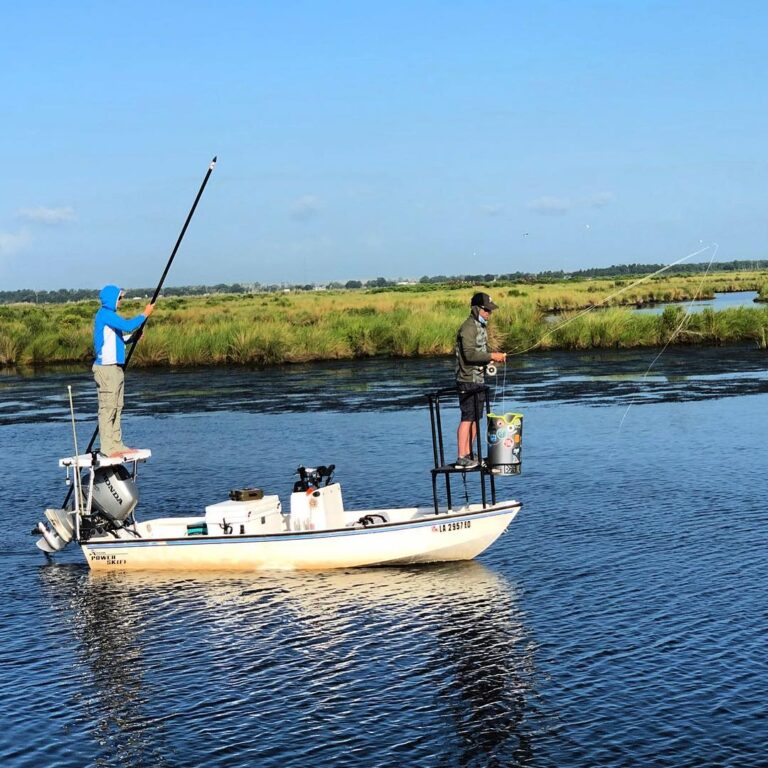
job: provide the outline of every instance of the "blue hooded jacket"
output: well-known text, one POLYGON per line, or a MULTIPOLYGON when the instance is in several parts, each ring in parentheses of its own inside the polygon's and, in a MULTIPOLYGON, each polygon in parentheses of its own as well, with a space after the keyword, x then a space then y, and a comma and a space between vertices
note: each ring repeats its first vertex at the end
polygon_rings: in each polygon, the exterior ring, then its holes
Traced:
POLYGON ((132 318, 126 319, 117 314, 116 309, 121 290, 117 285, 107 285, 101 291, 99 295, 102 306, 95 315, 93 335, 95 355, 95 363, 99 365, 124 364, 125 360, 125 343, 129 338, 131 333, 139 328, 146 318, 144 314, 140 314, 132 318))

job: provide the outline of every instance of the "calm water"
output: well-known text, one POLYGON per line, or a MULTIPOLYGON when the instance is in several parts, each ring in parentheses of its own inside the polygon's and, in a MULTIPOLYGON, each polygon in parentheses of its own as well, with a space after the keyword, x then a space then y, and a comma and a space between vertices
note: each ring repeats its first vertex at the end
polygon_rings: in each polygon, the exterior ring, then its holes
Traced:
MULTIPOLYGON (((3 458, 0 560, 5 597, 0 608, 0 766, 84 766, 233 766, 763 766, 768 738, 765 568, 768 536, 765 436, 768 432, 768 356, 750 348, 668 351, 646 376, 653 354, 530 355, 499 376, 496 407, 525 412, 524 475, 501 480, 502 494, 522 499, 525 508, 506 534, 476 562, 428 567, 300 574, 208 575, 91 575, 75 550, 49 565, 27 535, 45 506, 60 504, 65 490, 54 461, 71 451, 65 385, 73 382, 81 443, 90 435, 94 398, 86 371, 0 376, 0 454, 3 458)), ((377 362, 259 371, 130 372, 125 425, 129 444, 151 447, 155 455, 142 474, 143 514, 183 514, 224 498, 230 488, 255 483, 286 498, 298 463, 335 463, 348 506, 429 503, 430 436, 423 391, 450 383, 450 360, 401 363, 377 362)), ((457 412, 445 414, 449 433, 457 412)))
POLYGON ((758 308, 765 305, 761 303, 755 303, 758 291, 737 291, 739 292, 715 293, 713 299, 682 302, 661 303, 635 310, 639 313, 650 314, 661 314, 666 306, 679 306, 691 312, 700 312, 707 307, 717 311, 740 307, 758 308))

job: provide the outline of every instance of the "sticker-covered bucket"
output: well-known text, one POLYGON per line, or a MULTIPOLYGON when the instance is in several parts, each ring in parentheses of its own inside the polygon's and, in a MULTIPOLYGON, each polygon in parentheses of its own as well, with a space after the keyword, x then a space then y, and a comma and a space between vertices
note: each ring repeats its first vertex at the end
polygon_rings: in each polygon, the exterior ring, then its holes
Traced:
POLYGON ((488 414, 487 436, 488 442, 488 465, 495 474, 508 475, 519 474, 521 470, 521 460, 523 416, 517 413, 506 413, 501 415, 495 414, 488 414))

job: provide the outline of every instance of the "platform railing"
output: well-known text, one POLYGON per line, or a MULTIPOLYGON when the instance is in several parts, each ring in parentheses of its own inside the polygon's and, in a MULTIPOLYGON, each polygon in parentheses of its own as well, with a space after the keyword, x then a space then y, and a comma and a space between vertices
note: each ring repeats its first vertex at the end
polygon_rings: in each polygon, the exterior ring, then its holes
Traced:
POLYGON ((487 507, 487 484, 490 488, 491 504, 496 504, 496 494, 494 476, 485 461, 482 448, 483 444, 482 433, 481 414, 484 410, 486 418, 490 413, 489 387, 483 386, 473 393, 476 418, 475 423, 475 453, 478 463, 477 467, 469 468, 456 468, 453 463, 446 463, 441 413, 440 406, 442 398, 450 397, 455 400, 458 396, 458 391, 455 387, 438 390, 428 395, 432 438, 434 467, 431 471, 434 508, 436 515, 439 511, 439 506, 437 482, 440 476, 444 477, 447 506, 448 511, 452 510, 451 476, 456 474, 463 475, 473 473, 478 474, 483 508, 487 507), (481 409, 481 398, 486 406, 481 409))

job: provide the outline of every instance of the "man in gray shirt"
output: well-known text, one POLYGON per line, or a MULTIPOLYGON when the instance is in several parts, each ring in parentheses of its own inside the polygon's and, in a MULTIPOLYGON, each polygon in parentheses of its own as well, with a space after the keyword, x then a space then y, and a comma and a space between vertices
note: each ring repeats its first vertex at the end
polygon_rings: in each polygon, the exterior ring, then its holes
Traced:
POLYGON ((487 348, 488 341, 486 327, 492 311, 498 308, 487 293, 478 292, 473 295, 470 303, 471 309, 470 314, 458 330, 455 349, 456 359, 456 378, 461 414, 461 420, 457 431, 458 455, 455 465, 457 469, 470 469, 478 466, 478 461, 472 452, 472 446, 476 438, 476 426, 478 419, 483 417, 487 389, 485 385, 485 366, 491 362, 504 362, 507 354, 499 352, 489 352, 487 348))

